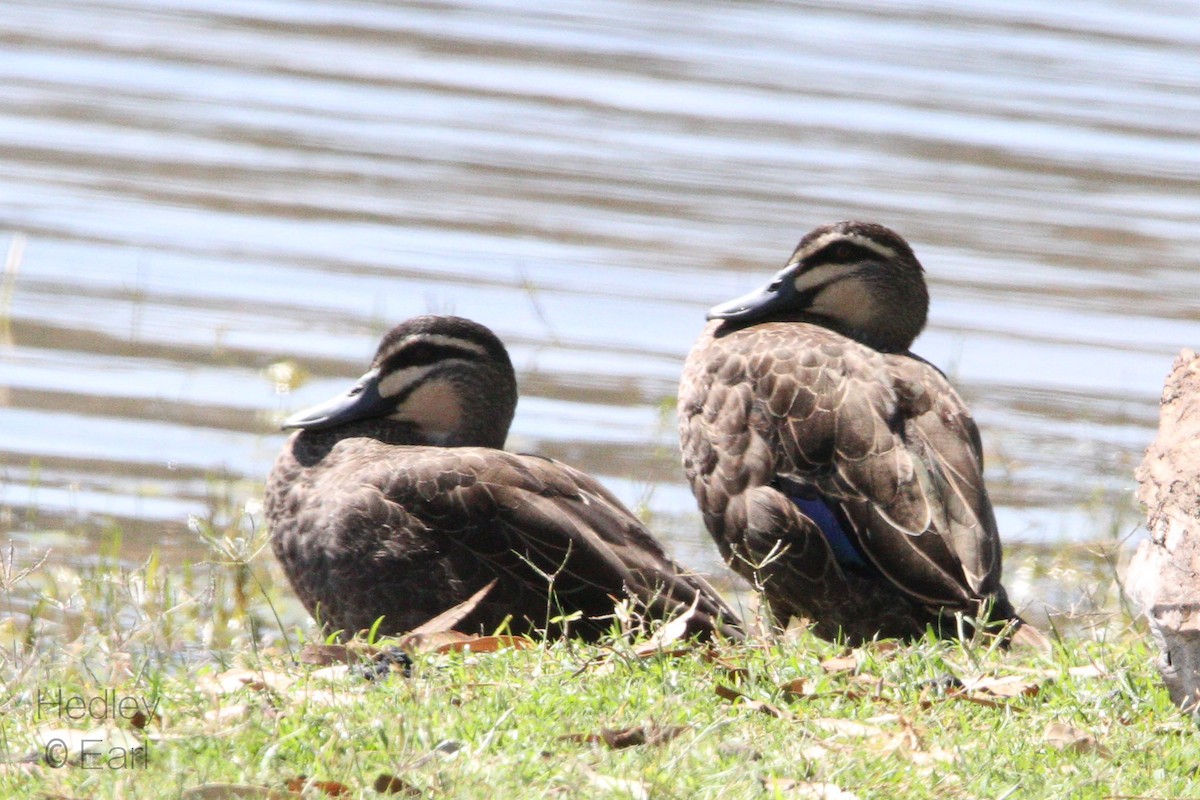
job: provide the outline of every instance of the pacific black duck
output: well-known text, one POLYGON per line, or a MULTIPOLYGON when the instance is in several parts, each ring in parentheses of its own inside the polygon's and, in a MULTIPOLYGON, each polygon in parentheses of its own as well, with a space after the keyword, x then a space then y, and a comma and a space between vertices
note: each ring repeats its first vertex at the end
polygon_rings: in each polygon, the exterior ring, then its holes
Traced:
POLYGON ((675 617, 693 608, 689 631, 739 636, 737 617, 708 585, 672 562, 642 524, 608 491, 588 475, 552 459, 501 451, 517 402, 516 378, 505 347, 487 327, 456 316, 421 316, 397 326, 383 338, 369 370, 343 395, 290 417, 283 427, 296 429, 276 461, 266 488, 266 513, 273 549, 303 603, 328 628, 349 635, 371 627, 382 616, 381 633, 402 633, 463 602, 492 581, 497 582, 456 629, 488 633, 506 624, 510 632, 595 638, 611 628, 615 601, 628 597, 649 617, 675 617))
MULTIPOLYGON (((972 631, 971 620, 1021 625, 1001 583, 1001 548, 993 512, 984 484, 981 439, 966 406, 939 370, 909 350, 926 321, 928 298, 922 267, 904 239, 884 226, 861 222, 842 222, 817 228, 802 239, 784 269, 763 289, 710 309, 707 327, 687 358, 678 403, 684 467, 708 529, 731 567, 761 587, 777 623, 785 625, 791 616, 809 619, 818 635, 857 642, 878 637, 918 638, 929 629, 944 637, 972 631)), ((1024 637, 1041 645, 1042 636, 1025 625, 1024 637)))

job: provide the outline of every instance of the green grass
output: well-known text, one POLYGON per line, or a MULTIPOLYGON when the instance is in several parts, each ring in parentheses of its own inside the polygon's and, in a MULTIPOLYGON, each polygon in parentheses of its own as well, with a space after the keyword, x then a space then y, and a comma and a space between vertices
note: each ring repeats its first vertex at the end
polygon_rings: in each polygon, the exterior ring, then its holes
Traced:
POLYGON ((487 653, 417 653, 412 674, 369 681, 350 671, 297 663, 303 618, 261 545, 261 533, 246 538, 214 536, 214 562, 170 570, 155 557, 133 567, 120 561, 115 545, 87 568, 7 557, 0 579, 0 676, 3 680, 0 797, 162 798, 205 787, 196 797, 233 796, 219 784, 262 786, 253 796, 286 797, 307 778, 331 783, 309 785, 308 796, 379 797, 375 785, 390 778, 399 796, 486 798, 570 797, 737 798, 821 796, 813 786, 835 786, 860 798, 1200 797, 1196 726, 1170 704, 1152 667, 1152 653, 1126 617, 1071 635, 1049 654, 1002 652, 983 643, 882 643, 851 651, 795 631, 780 639, 708 648, 670 643, 665 654, 640 654, 637 643, 617 638, 594 646, 567 642, 487 653), (127 719, 69 719, 67 701, 86 703, 104 696, 158 712, 143 729, 127 719), (604 742, 635 726, 647 726, 649 742, 615 749, 604 742), (61 739, 71 762, 55 769, 43 757, 46 738, 61 739), (81 737, 100 740, 87 764, 78 763, 81 737), (990 677, 1009 681, 970 691, 971 680, 990 677))

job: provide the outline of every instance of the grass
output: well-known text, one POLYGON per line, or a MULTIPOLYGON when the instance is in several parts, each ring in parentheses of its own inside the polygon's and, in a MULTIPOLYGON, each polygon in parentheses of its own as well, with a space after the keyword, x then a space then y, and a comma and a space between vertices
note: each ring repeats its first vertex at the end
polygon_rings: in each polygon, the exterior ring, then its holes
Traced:
POLYGON ((984 643, 879 643, 851 651, 795 630, 781 638, 707 647, 671 641, 658 649, 617 637, 593 646, 567 642, 485 652, 416 652, 411 677, 396 672, 368 681, 358 668, 302 663, 304 618, 262 547, 262 532, 241 526, 208 535, 215 551, 212 563, 170 569, 154 555, 134 566, 121 562, 116 541, 93 564, 70 568, 9 551, 0 574, 0 668, 3 679, 0 796, 68 798, 258 797, 327 796, 704 798, 814 797, 949 798, 1200 798, 1195 723, 1172 706, 1158 680, 1146 642, 1126 616, 1059 641, 1051 654, 1001 651, 984 643))

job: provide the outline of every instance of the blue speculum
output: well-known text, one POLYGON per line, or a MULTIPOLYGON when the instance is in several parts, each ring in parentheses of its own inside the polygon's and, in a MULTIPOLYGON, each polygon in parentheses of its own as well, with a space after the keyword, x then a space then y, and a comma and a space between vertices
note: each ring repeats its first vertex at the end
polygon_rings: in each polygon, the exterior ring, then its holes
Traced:
POLYGON ((871 569, 870 565, 854 542, 849 537, 836 515, 822 498, 808 498, 789 495, 790 498, 802 512, 816 524, 830 547, 838 564, 844 567, 854 567, 862 569, 871 569))

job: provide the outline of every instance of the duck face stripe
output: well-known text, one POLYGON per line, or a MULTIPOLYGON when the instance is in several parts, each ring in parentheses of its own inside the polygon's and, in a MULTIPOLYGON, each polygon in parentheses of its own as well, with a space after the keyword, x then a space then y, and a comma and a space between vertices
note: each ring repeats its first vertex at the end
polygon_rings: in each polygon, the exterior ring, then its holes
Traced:
POLYGON ((898 258, 900 254, 896 249, 873 238, 860 234, 834 231, 819 237, 807 243, 792 256, 791 263, 855 263, 865 260, 890 260, 898 258))
POLYGON ((427 335, 406 338, 395 347, 377 359, 383 374, 418 366, 430 366, 441 362, 454 360, 472 362, 488 361, 488 350, 480 344, 459 338, 436 335, 427 335))

